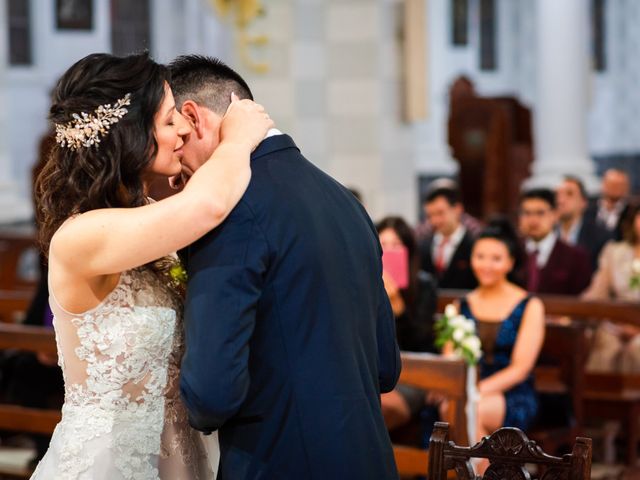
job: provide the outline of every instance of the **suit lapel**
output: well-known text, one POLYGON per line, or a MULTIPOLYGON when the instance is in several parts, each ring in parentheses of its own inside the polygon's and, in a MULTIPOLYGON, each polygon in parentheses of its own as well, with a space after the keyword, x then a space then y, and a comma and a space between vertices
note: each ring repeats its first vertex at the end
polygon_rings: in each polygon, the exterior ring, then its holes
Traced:
POLYGON ((435 271, 434 266, 432 255, 433 236, 430 236, 422 245, 423 250, 422 253, 424 261, 422 269, 429 272, 435 271))
POLYGON ((457 264, 462 258, 462 251, 467 241, 469 233, 467 230, 460 241, 456 247, 450 260, 445 271, 443 272, 442 279, 443 280, 454 273, 454 268, 457 264))
POLYGON ((540 285, 544 284, 548 285, 551 280, 550 274, 553 270, 552 267, 558 263, 558 257, 561 256, 561 250, 560 243, 559 239, 556 239, 553 248, 549 257, 544 267, 540 271, 540 285))

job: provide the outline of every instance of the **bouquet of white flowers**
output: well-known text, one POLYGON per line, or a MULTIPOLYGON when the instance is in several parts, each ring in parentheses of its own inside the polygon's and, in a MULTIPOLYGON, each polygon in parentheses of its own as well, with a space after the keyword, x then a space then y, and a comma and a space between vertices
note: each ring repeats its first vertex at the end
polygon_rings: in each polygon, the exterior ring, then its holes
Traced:
POLYGON ((633 260, 631 267, 631 274, 629 287, 633 290, 640 289, 640 257, 633 260))
POLYGON ((435 344, 438 348, 442 348, 446 343, 451 342, 453 346, 455 354, 464 359, 467 364, 474 365, 478 362, 482 355, 481 344, 480 340, 476 334, 475 323, 471 320, 460 314, 457 309, 453 304, 449 304, 445 309, 444 313, 435 324, 436 339, 435 344))

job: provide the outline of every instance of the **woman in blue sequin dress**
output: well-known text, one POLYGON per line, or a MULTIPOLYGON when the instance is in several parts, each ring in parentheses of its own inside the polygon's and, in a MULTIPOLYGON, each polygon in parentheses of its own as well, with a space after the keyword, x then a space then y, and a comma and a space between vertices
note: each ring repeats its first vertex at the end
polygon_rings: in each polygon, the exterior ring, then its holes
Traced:
POLYGON ((534 388, 532 372, 543 342, 545 328, 543 303, 537 298, 531 296, 512 281, 511 276, 519 254, 519 245, 513 228, 507 221, 494 221, 483 231, 474 244, 471 261, 472 268, 478 280, 479 286, 460 302, 460 313, 475 321, 484 353, 479 365, 478 438, 484 436, 503 426, 511 426, 526 430, 531 424, 537 414, 538 402, 534 388))

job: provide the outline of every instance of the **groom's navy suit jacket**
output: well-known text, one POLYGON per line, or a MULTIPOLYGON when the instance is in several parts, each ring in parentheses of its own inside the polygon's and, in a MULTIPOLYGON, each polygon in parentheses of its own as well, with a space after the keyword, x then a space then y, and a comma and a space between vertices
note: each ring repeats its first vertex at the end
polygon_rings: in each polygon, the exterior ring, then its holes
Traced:
POLYGON ((381 412, 379 394, 393 389, 399 376, 400 364, 393 317, 381 279, 381 251, 376 231, 361 205, 348 190, 306 160, 288 135, 277 135, 264 140, 251 157, 252 177, 247 192, 223 224, 188 248, 189 281, 186 308, 186 351, 181 372, 181 389, 192 426, 203 431, 219 430, 221 461, 218 479, 369 480, 397 478, 392 450, 381 412))

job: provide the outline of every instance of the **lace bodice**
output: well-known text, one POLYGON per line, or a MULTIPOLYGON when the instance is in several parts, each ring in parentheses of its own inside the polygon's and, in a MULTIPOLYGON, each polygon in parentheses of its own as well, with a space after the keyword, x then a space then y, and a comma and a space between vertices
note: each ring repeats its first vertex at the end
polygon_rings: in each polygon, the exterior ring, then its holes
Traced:
POLYGON ((93 309, 79 316, 64 312, 54 300, 52 307, 56 316, 54 323, 59 353, 59 362, 64 374, 66 389, 66 406, 97 405, 106 411, 117 411, 135 404, 141 406, 159 401, 167 383, 168 363, 177 329, 179 305, 176 299, 159 282, 153 273, 147 270, 133 270, 121 274, 118 284, 102 303, 93 309))
POLYGON ((180 478, 191 479, 211 477, 199 475, 200 468, 191 468, 189 464, 206 460, 198 435, 188 427, 186 413, 179 399, 179 365, 184 349, 180 302, 170 289, 165 286, 152 270, 143 267, 122 273, 115 289, 96 307, 78 316, 62 310, 52 293, 51 300, 59 357, 65 381, 65 403, 62 410, 63 416, 52 441, 60 442, 56 478, 69 479, 90 478, 92 469, 103 470, 101 463, 107 462, 117 476, 107 478, 137 479, 180 478), (177 455, 182 465, 164 465, 176 473, 169 476, 161 475, 164 460, 177 455))

